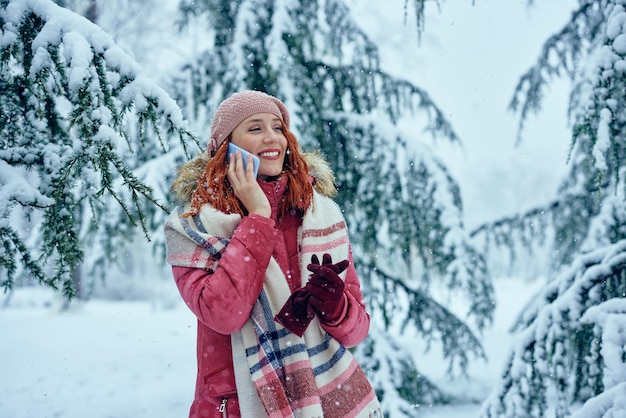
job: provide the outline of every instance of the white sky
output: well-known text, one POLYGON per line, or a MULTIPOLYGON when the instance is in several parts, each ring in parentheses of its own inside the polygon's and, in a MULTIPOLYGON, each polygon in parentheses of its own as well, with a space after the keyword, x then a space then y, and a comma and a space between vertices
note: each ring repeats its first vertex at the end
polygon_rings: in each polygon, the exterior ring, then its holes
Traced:
POLYGON ((463 151, 439 142, 437 147, 455 177, 460 183, 464 201, 467 226, 473 227, 482 222, 517 212, 545 202, 553 195, 565 170, 570 137, 566 117, 569 82, 565 80, 552 84, 544 103, 543 114, 528 121, 522 144, 515 148, 518 120, 507 108, 519 77, 534 63, 545 40, 560 29, 568 19, 576 3, 572 0, 536 1, 534 6, 528 8, 527 1, 497 0, 469 0, 443 1, 439 12, 433 2, 427 2, 426 27, 418 46, 412 6, 408 7, 407 23, 402 23, 405 1, 375 2, 363 0, 347 0, 354 8, 356 17, 373 40, 379 44, 383 69, 394 75, 403 76, 428 92, 437 105, 445 112, 464 145, 463 151))

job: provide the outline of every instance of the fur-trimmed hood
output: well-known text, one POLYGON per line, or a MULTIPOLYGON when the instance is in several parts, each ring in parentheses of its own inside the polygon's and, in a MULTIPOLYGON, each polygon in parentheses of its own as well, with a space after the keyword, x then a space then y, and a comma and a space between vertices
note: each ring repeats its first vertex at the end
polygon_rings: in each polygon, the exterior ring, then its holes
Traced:
MULTIPOLYGON (((178 170, 177 175, 172 184, 171 190, 176 201, 180 203, 186 203, 190 201, 193 193, 197 186, 198 181, 204 172, 206 165, 211 159, 206 151, 200 153, 195 157, 182 165, 178 170)), ((308 166, 310 175, 314 180, 313 184, 316 191, 321 194, 333 198, 336 194, 335 180, 331 169, 328 163, 319 152, 305 152, 303 156, 308 166)))

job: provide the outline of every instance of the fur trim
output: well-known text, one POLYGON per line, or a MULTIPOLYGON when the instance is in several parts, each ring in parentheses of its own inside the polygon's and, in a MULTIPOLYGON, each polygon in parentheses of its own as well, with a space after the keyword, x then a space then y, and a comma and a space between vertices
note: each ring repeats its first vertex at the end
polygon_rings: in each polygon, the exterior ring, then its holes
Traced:
POLYGON ((335 185, 335 177, 329 164, 322 155, 322 154, 316 151, 308 152, 302 154, 309 168, 309 174, 313 177, 314 181, 313 185, 316 191, 322 195, 333 198, 337 195, 337 189, 335 185))
MULTIPOLYGON (((197 186, 198 180, 204 172, 206 164, 210 161, 209 154, 205 151, 200 153, 195 157, 179 167, 176 177, 172 184, 171 189, 176 201, 183 203, 189 202, 193 193, 197 186)), ((322 195, 334 198, 337 193, 334 175, 328 163, 318 151, 302 153, 309 168, 309 174, 313 177, 315 190, 322 195)))

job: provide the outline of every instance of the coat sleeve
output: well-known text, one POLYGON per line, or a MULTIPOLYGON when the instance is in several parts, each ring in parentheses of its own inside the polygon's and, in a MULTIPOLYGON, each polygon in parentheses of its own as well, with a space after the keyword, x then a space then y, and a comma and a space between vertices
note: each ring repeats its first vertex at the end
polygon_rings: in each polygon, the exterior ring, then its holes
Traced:
POLYGON ((179 291, 186 304, 202 323, 219 333, 227 335, 242 328, 249 317, 255 302, 261 292, 266 272, 274 247, 277 234, 274 221, 269 218, 253 214, 244 217, 235 230, 214 272, 196 268, 173 266, 172 271, 179 291))
POLYGON ((350 264, 346 272, 344 296, 346 301, 344 313, 335 323, 327 323, 320 321, 323 328, 334 338, 347 348, 351 348, 362 342, 366 337, 369 331, 370 321, 370 317, 366 310, 366 306, 362 292, 360 288, 360 281, 354 266, 354 262, 351 250, 349 257, 350 264))

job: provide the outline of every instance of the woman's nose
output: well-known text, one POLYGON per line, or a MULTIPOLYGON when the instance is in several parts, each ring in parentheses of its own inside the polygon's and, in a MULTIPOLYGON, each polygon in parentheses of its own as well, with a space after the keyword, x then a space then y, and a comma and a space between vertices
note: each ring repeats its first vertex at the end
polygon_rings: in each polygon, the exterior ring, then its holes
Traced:
POLYGON ((278 135, 276 131, 272 128, 266 130, 267 134, 265 136, 265 141, 269 142, 273 142, 278 140, 278 135))

